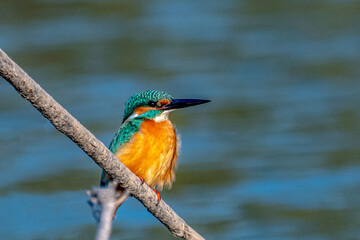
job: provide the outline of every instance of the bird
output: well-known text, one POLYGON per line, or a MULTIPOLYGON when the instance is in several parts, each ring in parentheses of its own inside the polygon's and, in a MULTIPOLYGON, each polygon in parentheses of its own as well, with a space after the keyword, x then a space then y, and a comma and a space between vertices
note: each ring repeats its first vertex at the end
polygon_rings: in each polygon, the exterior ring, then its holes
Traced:
MULTIPOLYGON (((169 94, 163 91, 153 90, 143 91, 130 97, 125 104, 124 114, 121 126, 113 138, 109 146, 109 150, 130 170, 144 182, 154 190, 159 200, 161 199, 159 192, 156 189, 160 191, 165 187, 170 189, 175 179, 175 175, 174 171, 177 161, 180 145, 180 139, 173 124, 169 118, 169 113, 177 109, 193 106, 210 102, 210 100, 196 99, 175 99, 169 94)), ((101 177, 100 186, 105 187, 113 180, 109 174, 103 170, 101 177)), ((124 191, 120 187, 119 191, 124 191)))

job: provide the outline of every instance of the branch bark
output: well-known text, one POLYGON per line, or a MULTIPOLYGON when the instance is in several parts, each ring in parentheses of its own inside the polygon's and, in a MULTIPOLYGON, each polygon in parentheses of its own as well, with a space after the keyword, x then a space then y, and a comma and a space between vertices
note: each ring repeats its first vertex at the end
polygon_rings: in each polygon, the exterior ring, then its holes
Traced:
POLYGON ((136 198, 162 223, 166 226, 173 235, 186 239, 192 239, 196 240, 205 239, 193 229, 181 218, 162 200, 158 204, 157 197, 150 187, 145 184, 142 185, 140 180, 116 158, 104 144, 100 141, 87 129, 58 103, 43 89, 23 70, 0 49, 0 75, 14 87, 22 97, 29 101, 39 112, 53 124, 56 129, 63 133, 75 143, 116 181, 120 184, 120 186, 126 189, 136 198))

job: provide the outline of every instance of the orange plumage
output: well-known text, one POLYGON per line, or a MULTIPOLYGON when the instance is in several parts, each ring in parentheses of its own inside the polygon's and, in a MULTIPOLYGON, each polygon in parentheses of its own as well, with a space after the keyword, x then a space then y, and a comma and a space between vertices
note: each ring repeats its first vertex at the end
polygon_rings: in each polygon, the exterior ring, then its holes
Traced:
MULTIPOLYGON (((175 130, 171 122, 167 119, 158 122, 152 119, 150 120, 145 120, 141 123, 140 130, 131 137, 130 141, 126 143, 123 147, 118 149, 115 154, 118 159, 136 175, 143 178, 149 186, 155 188, 155 186, 161 191, 164 185, 171 189, 172 182, 175 180, 174 167, 175 167, 178 154, 178 138, 175 130)), ((134 112, 141 114, 147 110, 147 107, 138 107, 134 112)))

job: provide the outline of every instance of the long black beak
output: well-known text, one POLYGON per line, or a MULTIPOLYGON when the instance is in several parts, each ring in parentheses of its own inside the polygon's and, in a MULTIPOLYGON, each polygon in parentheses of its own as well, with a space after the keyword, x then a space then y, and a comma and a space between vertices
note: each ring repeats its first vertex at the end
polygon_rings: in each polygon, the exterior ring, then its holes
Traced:
POLYGON ((205 103, 210 102, 210 100, 194 99, 173 99, 171 103, 167 104, 162 107, 162 110, 166 110, 175 109, 183 108, 197 105, 205 103))

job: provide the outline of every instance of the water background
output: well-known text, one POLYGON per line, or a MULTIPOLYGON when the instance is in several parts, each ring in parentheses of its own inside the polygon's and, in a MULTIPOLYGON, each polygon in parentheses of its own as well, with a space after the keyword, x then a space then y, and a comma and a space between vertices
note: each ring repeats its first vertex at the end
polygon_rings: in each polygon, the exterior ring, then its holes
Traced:
MULTIPOLYGON (((298 1, 294 0, 152 1, 116 1, 0 0, 0 47, 75 117, 107 145, 120 125, 125 101, 133 94, 144 90, 155 89, 167 91, 177 98, 201 98, 213 100, 210 104, 177 111, 170 116, 182 138, 182 149, 173 190, 161 192, 164 200, 195 229, 208 239, 262 239, 349 240, 360 239, 360 51, 360 2, 355 0, 328 0, 298 1)), ((0 239, 94 239, 95 223, 88 206, 85 191, 98 184, 101 172, 98 166, 74 144, 47 121, 4 80, 0 81, 0 239)), ((171 234, 134 199, 130 199, 121 208, 114 223, 113 239, 172 239, 171 234)))

